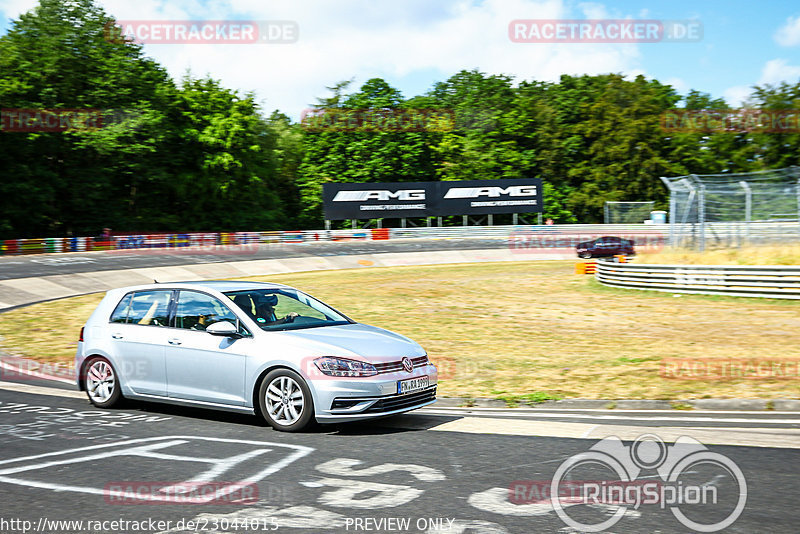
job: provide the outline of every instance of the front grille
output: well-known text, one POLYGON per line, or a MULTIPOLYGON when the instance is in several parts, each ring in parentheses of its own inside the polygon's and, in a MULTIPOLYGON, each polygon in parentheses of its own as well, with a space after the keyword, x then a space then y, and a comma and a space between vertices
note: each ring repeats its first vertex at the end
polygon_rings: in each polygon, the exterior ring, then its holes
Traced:
POLYGON ((426 403, 435 400, 436 396, 436 385, 426 390, 415 393, 403 395, 398 395, 382 398, 362 413, 383 413, 412 407, 426 403))
MULTIPOLYGON (((382 363, 373 364, 379 374, 391 373, 404 370, 404 368, 401 361, 382 363)), ((428 356, 421 356, 423 357, 412 358, 413 367, 416 368, 424 366, 428 364, 428 356)))

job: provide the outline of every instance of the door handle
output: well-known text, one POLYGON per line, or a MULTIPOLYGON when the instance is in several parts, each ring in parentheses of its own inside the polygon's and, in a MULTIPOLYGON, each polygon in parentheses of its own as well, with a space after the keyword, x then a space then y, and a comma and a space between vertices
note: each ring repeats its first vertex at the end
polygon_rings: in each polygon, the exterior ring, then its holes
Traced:
POLYGON ((112 338, 117 339, 122 339, 123 337, 123 335, 119 333, 113 333, 112 336, 112 338))
POLYGON ((169 343, 173 345, 180 345, 181 343, 181 341, 177 338, 172 338, 168 340, 168 344, 169 343))

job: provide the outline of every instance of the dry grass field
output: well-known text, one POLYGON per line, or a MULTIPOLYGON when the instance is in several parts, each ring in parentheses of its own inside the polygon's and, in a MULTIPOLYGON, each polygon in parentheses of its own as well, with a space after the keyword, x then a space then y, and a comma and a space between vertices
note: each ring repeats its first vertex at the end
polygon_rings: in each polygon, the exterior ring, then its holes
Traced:
POLYGON ((635 261, 639 263, 658 264, 658 263, 669 264, 736 265, 800 265, 800 244, 783 244, 779 245, 768 245, 710 250, 702 253, 690 250, 668 249, 659 252, 638 254, 635 261))

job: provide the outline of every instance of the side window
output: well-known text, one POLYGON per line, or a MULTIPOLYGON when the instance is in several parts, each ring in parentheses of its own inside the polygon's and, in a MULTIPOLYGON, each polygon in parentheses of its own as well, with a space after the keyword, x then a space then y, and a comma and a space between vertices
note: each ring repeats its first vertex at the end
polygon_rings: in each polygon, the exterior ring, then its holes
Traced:
POLYGON ((129 293, 123 297, 123 299, 119 303, 112 314, 110 320, 111 323, 126 323, 130 309, 130 305, 132 297, 132 293, 129 293))
POLYGON ((155 326, 168 326, 168 310, 172 292, 167 290, 157 290, 155 291, 143 291, 134 293, 130 303, 130 309, 127 316, 127 323, 132 324, 155 326))
POLYGON ((194 291, 181 290, 179 294, 175 326, 178 328, 198 330, 204 331, 209 325, 222 321, 227 321, 237 325, 237 318, 233 312, 219 300, 209 295, 194 291))

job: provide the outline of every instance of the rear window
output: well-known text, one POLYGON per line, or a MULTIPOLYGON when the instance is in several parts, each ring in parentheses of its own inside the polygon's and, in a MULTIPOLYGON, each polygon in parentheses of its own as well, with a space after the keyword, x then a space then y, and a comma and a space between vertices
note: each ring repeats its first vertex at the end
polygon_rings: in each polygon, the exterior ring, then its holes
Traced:
POLYGON ((111 316, 111 322, 155 326, 168 326, 168 319, 169 305, 172 295, 172 290, 154 290, 150 291, 141 291, 126 295, 120 302, 111 316))
POLYGON ((121 300, 115 309, 110 318, 110 322, 115 323, 126 323, 128 315, 130 309, 130 305, 131 299, 133 294, 129 293, 121 300))

